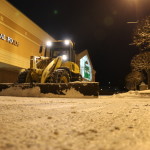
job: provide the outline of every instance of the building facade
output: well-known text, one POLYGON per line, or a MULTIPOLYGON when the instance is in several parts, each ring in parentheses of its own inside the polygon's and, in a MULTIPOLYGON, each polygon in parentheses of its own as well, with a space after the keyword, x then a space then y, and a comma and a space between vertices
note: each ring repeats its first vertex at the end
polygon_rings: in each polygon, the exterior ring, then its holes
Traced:
POLYGON ((40 55, 39 53, 39 49, 42 44, 43 44, 48 40, 54 40, 54 38, 49 35, 33 22, 18 10, 5 0, 0 0, 0 82, 14 82, 17 78, 18 72, 19 72, 21 68, 29 68, 30 62, 30 56, 35 55, 40 55))
POLYGON ((80 53, 76 55, 76 61, 80 68, 80 72, 82 76, 85 81, 93 81, 93 82, 95 81, 95 77, 96 71, 94 69, 89 55, 88 50, 85 50, 80 53))

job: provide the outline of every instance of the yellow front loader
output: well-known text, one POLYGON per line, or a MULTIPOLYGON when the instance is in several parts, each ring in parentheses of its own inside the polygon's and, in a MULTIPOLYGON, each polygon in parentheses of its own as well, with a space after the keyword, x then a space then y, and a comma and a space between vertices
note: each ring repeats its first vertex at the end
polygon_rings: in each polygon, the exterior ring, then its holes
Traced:
POLYGON ((73 52, 72 43, 68 46, 67 45, 63 45, 62 41, 59 41, 51 50, 50 56, 31 56, 30 61, 30 68, 22 70, 18 77, 18 79, 17 84, 0 84, 0 91, 3 89, 14 86, 18 86, 22 88, 23 89, 36 87, 40 87, 41 93, 52 93, 61 95, 65 95, 70 89, 73 89, 81 93, 82 95, 87 96, 92 96, 97 97, 99 92, 99 86, 98 82, 88 82, 82 81, 82 76, 81 76, 79 67, 75 62, 75 53, 73 52))

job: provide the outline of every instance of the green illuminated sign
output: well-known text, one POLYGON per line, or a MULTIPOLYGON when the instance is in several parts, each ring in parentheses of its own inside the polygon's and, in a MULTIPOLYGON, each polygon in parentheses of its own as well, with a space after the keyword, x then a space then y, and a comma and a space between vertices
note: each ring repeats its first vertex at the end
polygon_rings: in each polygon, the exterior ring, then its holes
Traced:
POLYGON ((84 72, 84 77, 90 80, 90 68, 87 61, 85 61, 84 72))
POLYGON ((92 69, 89 59, 87 55, 86 55, 80 59, 80 72, 83 78, 87 80, 92 81, 92 69))

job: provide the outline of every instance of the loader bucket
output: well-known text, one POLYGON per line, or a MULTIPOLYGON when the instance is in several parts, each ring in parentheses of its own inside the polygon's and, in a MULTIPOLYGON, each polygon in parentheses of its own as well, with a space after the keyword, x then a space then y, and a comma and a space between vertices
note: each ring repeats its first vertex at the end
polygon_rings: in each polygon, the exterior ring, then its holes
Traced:
POLYGON ((16 84, 10 83, 0 83, 0 96, 17 96, 36 97, 98 97, 99 93, 99 83, 97 82, 71 82, 67 84, 65 83, 33 83, 35 84, 25 83, 16 84))

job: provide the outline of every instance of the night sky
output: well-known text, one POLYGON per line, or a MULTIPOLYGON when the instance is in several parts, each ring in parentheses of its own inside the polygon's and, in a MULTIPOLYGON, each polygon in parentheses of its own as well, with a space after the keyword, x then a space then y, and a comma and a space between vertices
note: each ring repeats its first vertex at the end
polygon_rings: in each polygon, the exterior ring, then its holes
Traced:
POLYGON ((136 24, 126 24, 130 21, 135 21, 146 16, 150 15, 150 0, 7 0, 22 12, 29 18, 38 25, 44 30, 57 40, 70 39, 76 43, 76 52, 78 53, 86 49, 88 50, 90 55, 93 66, 97 73, 96 76, 96 81, 100 82, 100 85, 105 86, 110 82, 112 86, 118 86, 123 85, 124 79, 126 75, 130 72, 130 62, 133 56, 138 53, 138 49, 136 47, 129 45, 132 41, 132 37, 134 28, 135 28, 136 24), (138 1, 138 5, 136 8, 135 2, 138 1))

